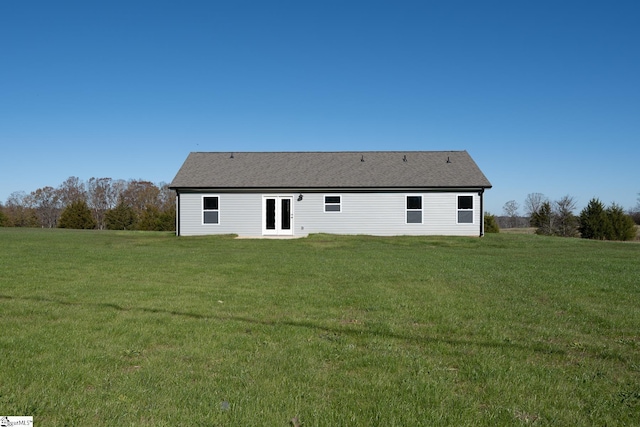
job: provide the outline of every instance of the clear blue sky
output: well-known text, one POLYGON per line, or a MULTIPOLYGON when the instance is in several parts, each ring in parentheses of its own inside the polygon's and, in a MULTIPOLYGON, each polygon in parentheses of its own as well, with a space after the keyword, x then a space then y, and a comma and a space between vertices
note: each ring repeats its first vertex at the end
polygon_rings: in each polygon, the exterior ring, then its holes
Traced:
POLYGON ((350 1, 346 0, 286 1, 51 1, 1 0, 0 5, 0 202, 16 191, 30 192, 45 186, 58 187, 67 177, 105 177, 170 182, 190 151, 468 150, 495 187, 486 193, 486 210, 500 214, 505 202, 514 199, 522 205, 527 194, 539 191, 553 200, 567 194, 574 196, 580 209, 593 197, 628 208, 635 206, 640 186, 640 1, 350 1))

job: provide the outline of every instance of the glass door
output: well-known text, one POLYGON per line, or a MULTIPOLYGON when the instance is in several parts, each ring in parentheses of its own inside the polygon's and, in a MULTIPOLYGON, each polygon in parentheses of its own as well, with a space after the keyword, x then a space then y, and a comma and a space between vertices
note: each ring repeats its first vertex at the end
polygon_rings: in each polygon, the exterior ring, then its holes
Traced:
POLYGON ((263 235, 293 235, 293 229, 292 225, 293 219, 292 205, 293 197, 291 196, 263 196, 263 235))

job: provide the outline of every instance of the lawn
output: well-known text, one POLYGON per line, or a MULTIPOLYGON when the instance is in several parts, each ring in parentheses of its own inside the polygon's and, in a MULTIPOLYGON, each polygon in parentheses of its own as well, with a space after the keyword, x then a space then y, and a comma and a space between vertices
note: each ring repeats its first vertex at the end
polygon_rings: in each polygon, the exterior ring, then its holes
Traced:
POLYGON ((315 235, 295 240, 249 240, 226 237, 178 237, 163 233, 115 232, 0 228, 0 415, 32 415, 36 426, 164 426, 187 425, 220 426, 406 426, 431 425, 476 426, 638 425, 640 421, 640 243, 601 242, 517 234, 499 234, 478 238, 432 237, 379 237, 315 235))

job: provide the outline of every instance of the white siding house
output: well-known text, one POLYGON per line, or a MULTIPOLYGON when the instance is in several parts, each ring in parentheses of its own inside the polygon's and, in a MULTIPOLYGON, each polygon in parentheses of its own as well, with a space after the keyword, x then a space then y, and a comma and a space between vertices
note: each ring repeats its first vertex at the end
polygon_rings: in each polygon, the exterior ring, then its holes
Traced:
POLYGON ((445 152, 345 152, 249 153, 191 153, 170 185, 177 193, 177 234, 184 236, 218 234, 234 234, 247 237, 292 236, 305 236, 311 233, 390 235, 444 235, 483 236, 483 204, 484 190, 492 186, 465 150, 445 152))

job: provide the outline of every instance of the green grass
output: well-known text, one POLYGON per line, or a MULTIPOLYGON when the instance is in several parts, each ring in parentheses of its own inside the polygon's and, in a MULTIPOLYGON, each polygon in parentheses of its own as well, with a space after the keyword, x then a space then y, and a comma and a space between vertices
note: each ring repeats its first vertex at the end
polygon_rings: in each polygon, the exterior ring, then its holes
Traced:
POLYGON ((287 426, 295 415, 306 426, 402 426, 425 425, 485 426, 636 425, 640 420, 640 245, 636 243, 600 242, 516 234, 494 234, 481 238, 423 237, 376 238, 317 235, 295 240, 247 240, 224 237, 177 238, 171 234, 0 228, 0 415, 33 415, 36 425, 151 426, 198 425, 213 426, 287 426))

